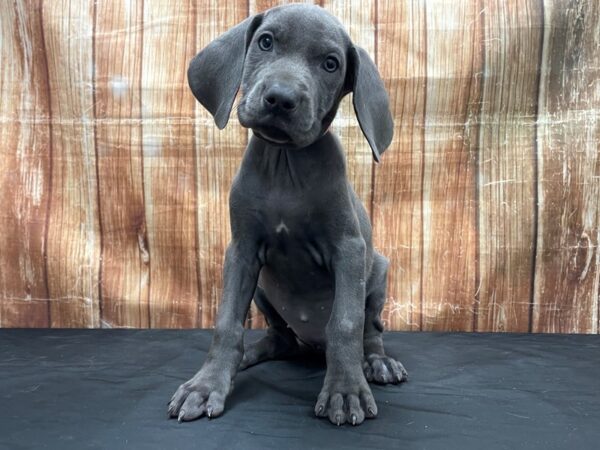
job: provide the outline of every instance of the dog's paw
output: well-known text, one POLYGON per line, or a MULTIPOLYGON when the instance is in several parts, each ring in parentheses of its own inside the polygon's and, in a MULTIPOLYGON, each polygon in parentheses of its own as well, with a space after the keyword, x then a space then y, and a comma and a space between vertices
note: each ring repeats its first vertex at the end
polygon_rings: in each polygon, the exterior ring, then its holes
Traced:
POLYGON ((209 419, 217 417, 223 413, 224 409, 225 400, 231 389, 231 382, 227 380, 218 380, 219 377, 210 377, 203 374, 202 370, 191 379, 179 386, 179 387, 171 399, 168 406, 168 416, 171 418, 177 418, 179 422, 186 421, 191 421, 206 415, 209 419))
POLYGON ((389 357, 376 354, 371 354, 366 356, 363 363, 363 368, 366 379, 370 382, 381 384, 397 384, 408 380, 408 373, 400 362, 389 357))
POLYGON ((374 418, 377 414, 377 406, 368 384, 362 375, 354 380, 347 377, 343 377, 338 380, 330 380, 328 376, 318 397, 315 407, 315 414, 319 417, 328 417, 331 423, 339 426, 345 423, 356 425, 361 424, 365 418, 374 418))

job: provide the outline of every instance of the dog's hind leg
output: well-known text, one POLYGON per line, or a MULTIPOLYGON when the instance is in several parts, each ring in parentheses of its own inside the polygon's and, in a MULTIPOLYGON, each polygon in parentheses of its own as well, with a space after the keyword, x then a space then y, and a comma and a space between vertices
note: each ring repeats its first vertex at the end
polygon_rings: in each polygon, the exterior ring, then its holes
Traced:
POLYGON ((279 359, 292 356, 298 351, 299 345, 293 332, 268 301, 264 292, 260 287, 257 287, 254 297, 254 300, 258 308, 263 314, 269 326, 267 330, 266 336, 249 345, 245 346, 244 351, 244 355, 238 370, 244 370, 249 367, 268 360, 279 359))
POLYGON ((384 327, 380 317, 385 302, 387 282, 388 259, 375 251, 372 270, 369 282, 369 289, 366 300, 364 335, 363 345, 364 351, 363 369, 367 380, 379 384, 398 383, 407 380, 407 373, 402 364, 394 359, 385 355, 382 337, 384 327))

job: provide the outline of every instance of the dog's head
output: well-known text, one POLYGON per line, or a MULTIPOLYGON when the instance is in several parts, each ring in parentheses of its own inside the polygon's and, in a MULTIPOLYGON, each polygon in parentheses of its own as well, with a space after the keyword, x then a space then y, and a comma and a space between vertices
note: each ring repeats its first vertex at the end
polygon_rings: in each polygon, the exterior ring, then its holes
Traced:
POLYGON ((258 137, 281 146, 304 147, 318 139, 328 128, 334 117, 341 99, 349 92, 353 92, 353 104, 360 125, 377 161, 392 140, 393 124, 387 95, 377 69, 365 50, 354 45, 338 20, 318 6, 295 4, 275 8, 248 18, 212 42, 193 59, 188 70, 188 79, 192 92, 198 100, 213 116, 218 127, 223 129, 228 121, 235 96, 241 85, 242 97, 237 111, 241 125, 252 129, 258 137))

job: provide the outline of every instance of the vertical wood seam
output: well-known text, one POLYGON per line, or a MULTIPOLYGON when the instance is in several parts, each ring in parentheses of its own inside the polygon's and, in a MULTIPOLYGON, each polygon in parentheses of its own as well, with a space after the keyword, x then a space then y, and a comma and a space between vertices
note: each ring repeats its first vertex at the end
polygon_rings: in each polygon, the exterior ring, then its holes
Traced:
POLYGON ((47 302, 48 327, 52 328, 52 322, 50 289, 48 273, 48 240, 50 224, 50 213, 52 205, 53 189, 53 158, 54 154, 53 147, 52 101, 51 97, 49 68, 47 56, 47 50, 44 27, 42 0, 38 3, 39 13, 39 20, 41 43, 43 47, 43 63, 46 70, 45 83, 45 87, 48 99, 48 125, 49 129, 48 144, 48 198, 46 208, 45 220, 44 239, 42 254, 44 263, 43 268, 44 280, 47 302))
MULTIPOLYGON (((199 156, 198 141, 199 139, 196 122, 197 116, 197 107, 194 102, 192 122, 193 130, 193 149, 194 171, 194 201, 196 208, 194 215, 195 224, 194 229, 195 240, 196 278, 197 291, 196 318, 195 325, 198 329, 202 327, 202 317, 201 310, 203 302, 203 290, 201 280, 201 264, 199 228, 200 224, 198 216, 199 204, 199 189, 198 185, 200 176, 199 171, 199 156)), ((195 51, 198 40, 198 34, 197 30, 198 26, 197 20, 198 10, 196 2, 192 3, 192 15, 194 19, 193 38, 193 44, 195 51)))
POLYGON ((538 246, 539 242, 538 231, 539 209, 539 163, 538 159, 540 156, 539 127, 539 116, 542 76, 542 67, 545 37, 546 32, 545 27, 545 19, 544 0, 539 0, 540 6, 541 33, 539 35, 540 40, 538 53, 537 92, 535 110, 535 139, 532 158, 534 183, 533 190, 533 228, 532 233, 533 241, 530 284, 530 295, 528 325, 528 331, 530 334, 533 330, 534 311, 536 294, 535 290, 536 282, 536 273, 538 246))
MULTIPOLYGON (((152 257, 151 248, 147 241, 147 235, 148 231, 146 226, 147 222, 146 194, 145 179, 145 173, 144 134, 143 130, 144 126, 143 115, 143 65, 141 60, 139 66, 139 106, 140 128, 140 140, 141 150, 140 154, 141 160, 140 174, 141 178, 141 199, 144 216, 144 228, 145 250, 148 254, 147 263, 147 278, 146 299, 148 319, 147 324, 149 329, 152 328, 152 311, 151 302, 152 272, 151 268, 152 264, 152 257)), ((139 52, 140 58, 143 58, 144 50, 145 0, 141 0, 141 13, 139 19, 141 23, 139 27, 140 35, 140 48, 139 52)))
MULTIPOLYGON (((467 207, 467 216, 475 215, 474 226, 475 224, 475 232, 474 253, 475 259, 474 264, 475 268, 474 287, 476 293, 472 301, 473 315, 472 331, 475 331, 477 322, 478 315, 475 311, 475 306, 479 295, 477 289, 480 279, 480 269, 479 265, 480 249, 480 225, 479 221, 480 213, 479 190, 479 182, 480 172, 479 160, 475 165, 474 184, 473 188, 474 190, 473 197, 475 200, 475 211, 469 213, 469 207, 467 207)), ((485 58, 485 51, 481 45, 479 49, 480 55, 475 54, 475 46, 478 42, 474 38, 472 43, 471 68, 468 87, 468 96, 466 108, 467 121, 469 120, 472 97, 473 94, 472 89, 474 83, 477 87, 476 74, 474 73, 476 57, 480 57, 485 58)), ((475 98, 478 99, 476 108, 480 108, 474 116, 480 117, 483 110, 482 106, 483 94, 483 86, 481 85, 475 94, 475 98)), ((474 128, 477 134, 475 141, 478 158, 480 154, 479 142, 481 131, 481 123, 474 128)), ((485 25, 483 18, 485 11, 477 16, 480 28, 485 25)), ((469 148, 469 157, 466 170, 471 163, 471 155, 472 148, 469 148)), ((485 68, 485 59, 481 60, 482 68, 485 68)), ((470 125, 465 124, 465 129, 470 125)), ((470 146, 474 145, 470 141, 470 146)), ((477 2, 477 6, 481 3, 477 2)))
POLYGON ((423 331, 424 301, 424 234, 425 230, 424 223, 425 216, 424 211, 425 161, 427 156, 426 147, 426 126, 427 112, 428 90, 428 79, 427 75, 428 63, 427 55, 428 51, 427 3, 423 1, 423 35, 424 57, 423 59, 425 64, 424 71, 425 74, 423 84, 424 91, 423 106, 422 133, 422 150, 420 182, 420 238, 420 267, 419 274, 420 278, 419 282, 420 286, 420 298, 419 331, 423 331))
POLYGON ((102 214, 101 201, 100 173, 99 166, 98 137, 98 119, 96 88, 96 42, 97 20, 97 2, 93 1, 92 24, 92 40, 91 57, 93 66, 92 73, 92 97, 94 121, 93 126, 94 136, 93 140, 95 159, 96 186, 98 217, 98 227, 99 253, 98 276, 98 287, 99 327, 103 328, 103 311, 102 286, 103 264, 104 247, 102 214))
POLYGON ((484 109, 482 103, 485 90, 485 85, 486 81, 485 74, 488 62, 486 48, 487 39, 486 18, 486 8, 484 8, 478 18, 480 22, 482 42, 480 47, 482 62, 481 60, 482 68, 481 99, 478 116, 479 120, 477 142, 477 172, 475 176, 475 193, 477 213, 476 228, 475 265, 476 270, 475 281, 476 290, 474 296, 472 331, 478 331, 479 310, 481 295, 480 293, 482 280, 481 275, 481 245, 480 241, 481 237, 481 212, 480 201, 482 177, 481 164, 482 166, 481 150, 483 147, 483 138, 484 134, 481 129, 484 125, 484 109))

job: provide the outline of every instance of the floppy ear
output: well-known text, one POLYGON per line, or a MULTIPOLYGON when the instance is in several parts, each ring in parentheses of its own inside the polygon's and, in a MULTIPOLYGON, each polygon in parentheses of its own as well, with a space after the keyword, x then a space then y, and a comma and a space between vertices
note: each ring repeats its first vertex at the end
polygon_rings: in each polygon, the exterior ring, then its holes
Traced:
POLYGON ((191 60, 187 73, 189 86, 197 100, 211 113, 219 129, 223 129, 228 121, 236 94, 241 82, 247 47, 255 31, 262 21, 262 13, 248 18, 213 41, 191 60))
POLYGON ((365 50, 359 47, 351 46, 349 53, 349 59, 348 74, 350 78, 353 95, 353 104, 361 129, 371 148, 375 161, 379 162, 381 155, 391 143, 393 135, 393 121, 389 105, 389 99, 382 80, 375 65, 365 50))

